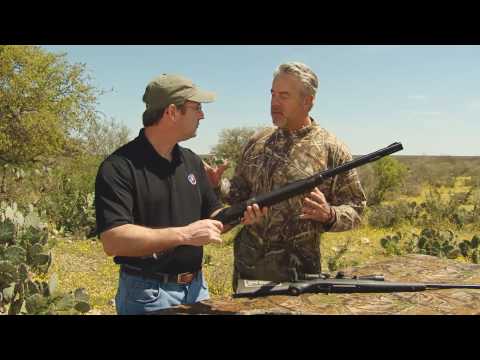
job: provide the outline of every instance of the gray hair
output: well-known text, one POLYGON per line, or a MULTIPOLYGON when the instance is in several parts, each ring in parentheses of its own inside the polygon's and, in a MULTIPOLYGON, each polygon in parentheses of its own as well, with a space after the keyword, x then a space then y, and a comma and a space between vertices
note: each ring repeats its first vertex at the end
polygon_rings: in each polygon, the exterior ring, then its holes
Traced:
POLYGON ((274 78, 278 76, 280 73, 293 75, 295 77, 302 83, 303 87, 303 91, 302 91, 304 95, 311 95, 315 97, 319 82, 317 75, 306 65, 302 63, 298 62, 290 62, 279 65, 274 74, 274 78))

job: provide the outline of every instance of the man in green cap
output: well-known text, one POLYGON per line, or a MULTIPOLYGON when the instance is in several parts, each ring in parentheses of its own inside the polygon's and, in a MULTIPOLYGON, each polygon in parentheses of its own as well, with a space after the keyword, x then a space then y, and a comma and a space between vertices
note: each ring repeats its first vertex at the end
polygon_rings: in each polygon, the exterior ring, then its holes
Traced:
MULTIPOLYGON (((114 261, 120 265, 119 285, 115 301, 118 314, 144 314, 182 304, 192 304, 209 298, 208 288, 202 273, 203 245, 222 242, 220 234, 231 228, 211 218, 223 207, 209 184, 201 159, 190 150, 179 146, 178 142, 194 137, 200 122, 204 117, 201 104, 215 101, 214 93, 199 89, 191 80, 179 75, 164 74, 149 82, 143 97, 146 107, 143 117, 143 128, 135 139, 118 149, 101 164, 96 178, 95 199, 97 230, 106 254, 114 257, 114 261)), ((244 212, 243 224, 254 224, 267 212, 255 204, 244 212)))

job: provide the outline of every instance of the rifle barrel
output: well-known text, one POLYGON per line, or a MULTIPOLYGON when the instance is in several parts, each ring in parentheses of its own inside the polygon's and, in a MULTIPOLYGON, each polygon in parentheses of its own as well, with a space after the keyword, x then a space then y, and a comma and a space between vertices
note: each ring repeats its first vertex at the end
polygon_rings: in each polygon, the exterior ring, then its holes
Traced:
POLYGON ((289 287, 290 294, 297 295, 307 292, 338 293, 367 293, 390 292, 413 292, 440 289, 480 289, 480 284, 462 284, 416 283, 391 282, 373 281, 366 281, 358 280, 343 279, 339 280, 317 280, 303 281, 296 283, 291 283, 289 287))
POLYGON ((451 289, 455 288, 464 289, 480 289, 480 284, 444 284, 434 283, 436 284, 430 283, 426 283, 425 285, 427 289, 451 289))

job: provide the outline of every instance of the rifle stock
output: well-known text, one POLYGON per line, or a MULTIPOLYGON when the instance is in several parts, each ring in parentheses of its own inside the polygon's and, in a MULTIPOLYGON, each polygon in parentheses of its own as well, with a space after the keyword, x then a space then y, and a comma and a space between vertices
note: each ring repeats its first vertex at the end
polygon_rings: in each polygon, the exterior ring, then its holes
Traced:
POLYGON ((233 225, 238 224, 247 206, 257 203, 260 208, 273 205, 293 197, 304 193, 313 189, 325 180, 360 166, 377 160, 383 157, 402 150, 403 146, 399 141, 384 148, 345 163, 337 167, 320 172, 304 179, 293 182, 285 186, 268 193, 255 196, 238 204, 235 204, 220 211, 213 219, 220 221, 224 224, 229 224, 233 225))

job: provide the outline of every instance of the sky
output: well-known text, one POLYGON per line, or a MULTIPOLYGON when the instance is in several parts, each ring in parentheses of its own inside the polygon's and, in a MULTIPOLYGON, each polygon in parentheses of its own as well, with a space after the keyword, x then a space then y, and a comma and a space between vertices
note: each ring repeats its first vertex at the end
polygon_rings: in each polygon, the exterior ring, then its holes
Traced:
POLYGON ((85 64, 94 86, 108 92, 99 98, 98 110, 124 124, 130 129, 133 139, 142 127, 142 114, 145 108, 142 98, 146 86, 151 79, 163 73, 181 74, 192 79, 199 87, 217 93, 216 102, 203 105, 206 118, 201 121, 196 137, 180 144, 200 154, 206 154, 217 144, 220 131, 227 128, 268 126, 272 124, 270 114, 270 92, 274 71, 279 64, 291 61, 300 61, 310 66, 320 79, 314 108, 310 114, 323 127, 332 132, 345 143, 355 155, 366 154, 398 141, 403 143, 404 149, 399 155, 435 155, 480 156, 479 136, 480 132, 480 46, 447 45, 291 45, 287 46, 271 45, 175 45, 120 46, 106 45, 44 45, 44 49, 57 53, 66 53, 68 62, 85 64))

